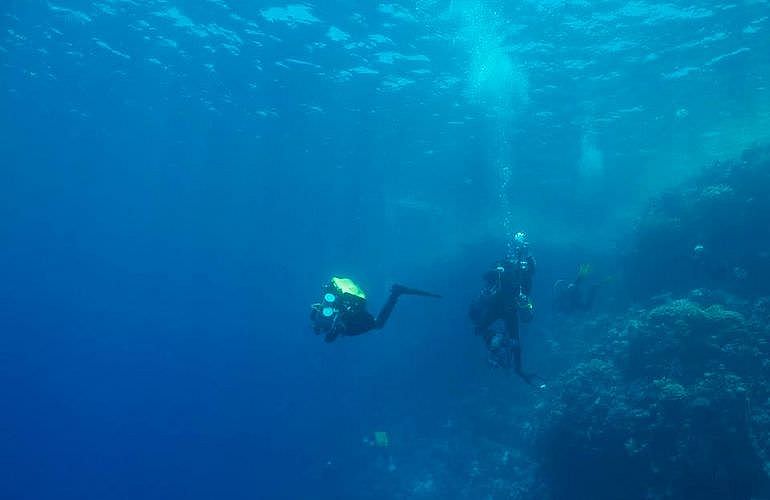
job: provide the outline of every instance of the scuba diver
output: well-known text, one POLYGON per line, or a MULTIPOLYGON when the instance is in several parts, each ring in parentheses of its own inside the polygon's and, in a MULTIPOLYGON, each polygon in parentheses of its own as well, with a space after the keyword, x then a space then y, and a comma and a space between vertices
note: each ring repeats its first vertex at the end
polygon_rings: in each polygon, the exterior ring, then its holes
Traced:
POLYGON ((559 280, 554 283, 553 292, 553 306, 555 311, 567 314, 579 311, 587 311, 591 309, 595 300, 598 289, 602 283, 594 283, 586 290, 584 285, 587 277, 591 271, 591 266, 587 264, 582 264, 579 268, 577 275, 574 281, 570 283, 565 280, 559 280))
POLYGON ((398 284, 392 285, 389 297, 376 317, 372 316, 366 309, 366 294, 351 279, 334 277, 323 288, 322 302, 312 304, 310 317, 315 334, 325 333, 325 342, 332 342, 339 336, 356 336, 375 329, 383 328, 394 308, 398 299, 402 295, 414 295, 437 298, 442 297, 439 295, 407 287, 398 284))
POLYGON ((535 271, 535 260, 529 253, 527 237, 525 233, 519 231, 514 237, 512 253, 483 275, 484 285, 478 298, 471 304, 469 315, 475 327, 475 333, 483 338, 490 353, 489 361, 493 366, 509 367, 513 364, 515 371, 526 383, 533 385, 534 374, 524 373, 521 364, 521 348, 519 336, 519 321, 530 322, 533 316, 533 304, 530 298, 533 275, 535 271), (504 324, 504 333, 491 331, 490 327, 498 320, 502 320, 504 324))

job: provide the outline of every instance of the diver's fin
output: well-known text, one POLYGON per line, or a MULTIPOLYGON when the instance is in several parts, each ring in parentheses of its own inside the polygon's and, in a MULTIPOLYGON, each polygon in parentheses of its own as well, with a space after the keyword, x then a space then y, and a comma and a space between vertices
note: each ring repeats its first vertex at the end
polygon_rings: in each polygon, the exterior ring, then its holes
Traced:
POLYGON ((391 289, 391 292, 401 295, 403 294, 408 295, 413 295, 430 297, 437 298, 441 298, 441 295, 436 294, 429 292, 407 287, 399 284, 394 284, 391 289))

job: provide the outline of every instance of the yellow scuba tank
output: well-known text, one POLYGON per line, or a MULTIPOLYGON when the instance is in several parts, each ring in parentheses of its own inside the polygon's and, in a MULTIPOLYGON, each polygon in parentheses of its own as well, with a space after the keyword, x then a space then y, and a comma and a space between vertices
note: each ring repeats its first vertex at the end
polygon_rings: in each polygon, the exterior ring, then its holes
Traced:
POLYGON ((348 278, 333 277, 326 287, 322 302, 320 308, 321 313, 324 318, 331 318, 341 311, 343 311, 360 306, 366 301, 366 296, 362 289, 354 282, 348 278))
POLYGON ((347 294, 351 296, 356 297, 363 300, 366 300, 366 296, 363 290, 354 282, 350 278, 345 278, 333 277, 331 281, 333 286, 337 289, 340 294, 347 294))

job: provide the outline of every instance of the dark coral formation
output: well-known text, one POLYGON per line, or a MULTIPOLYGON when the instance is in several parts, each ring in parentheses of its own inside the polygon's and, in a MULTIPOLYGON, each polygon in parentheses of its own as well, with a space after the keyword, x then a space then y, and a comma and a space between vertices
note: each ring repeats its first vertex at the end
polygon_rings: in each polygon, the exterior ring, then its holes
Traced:
POLYGON ((563 375, 539 406, 538 427, 535 440, 542 478, 552 499, 580 499, 655 498, 750 499, 767 490, 765 450, 770 442, 770 357, 767 300, 746 303, 714 304, 682 298, 646 311, 635 311, 620 319, 584 361, 563 375))
POLYGON ((624 257, 624 286, 633 300, 646 306, 631 308, 617 317, 564 323, 562 333, 583 349, 574 353, 583 361, 562 374, 543 395, 537 411, 533 443, 540 481, 532 497, 559 499, 770 499, 770 298, 758 298, 770 293, 770 148, 757 148, 736 161, 714 165, 687 184, 656 199, 641 218, 624 257))
POLYGON ((748 295, 768 292, 767 277, 770 271, 770 147, 747 150, 739 160, 714 164, 688 183, 655 199, 638 222, 624 260, 628 291, 636 298, 643 298, 661 292, 683 293, 687 290, 703 286, 727 288, 736 293, 748 295))

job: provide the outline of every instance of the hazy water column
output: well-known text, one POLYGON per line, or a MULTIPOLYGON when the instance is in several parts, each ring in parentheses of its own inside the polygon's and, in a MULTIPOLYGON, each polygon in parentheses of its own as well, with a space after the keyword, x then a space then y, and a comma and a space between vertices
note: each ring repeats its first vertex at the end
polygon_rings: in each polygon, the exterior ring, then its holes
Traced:
POLYGON ((510 203, 510 189, 512 174, 512 168, 514 159, 510 135, 510 124, 503 121, 497 124, 495 130, 496 132, 492 147, 490 152, 494 155, 495 167, 500 176, 500 190, 498 194, 501 213, 503 217, 503 227, 508 254, 512 254, 513 238, 517 229, 514 224, 513 216, 510 203))
POLYGON ((469 60, 465 91, 468 101, 485 109, 491 132, 488 138, 489 162, 496 172, 499 180, 499 207, 504 231, 509 245, 517 228, 515 217, 511 210, 510 189, 515 167, 511 134, 515 118, 528 102, 528 82, 524 70, 514 59, 504 44, 506 34, 504 30, 505 22, 504 3, 479 0, 452 0, 447 16, 456 26, 459 45, 467 50, 469 60))

